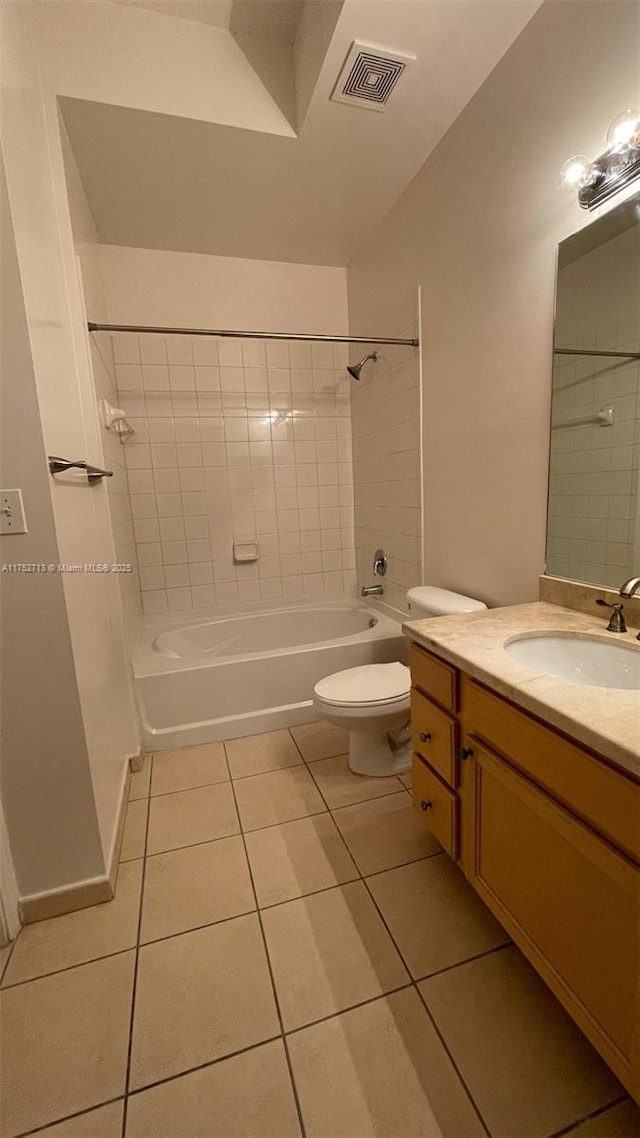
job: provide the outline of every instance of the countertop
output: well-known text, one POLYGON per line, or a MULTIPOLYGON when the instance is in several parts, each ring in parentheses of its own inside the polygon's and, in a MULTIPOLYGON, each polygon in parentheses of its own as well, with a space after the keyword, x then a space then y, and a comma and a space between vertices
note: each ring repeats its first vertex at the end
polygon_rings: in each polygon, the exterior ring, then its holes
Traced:
MULTIPOLYGON (((527 633, 550 634, 560 631, 594 634, 605 640, 614 635, 606 632, 606 623, 601 616, 594 617, 547 602, 537 602, 473 613, 411 621, 403 623, 403 631, 408 637, 568 735, 592 749, 631 774, 640 777, 640 691, 604 688, 574 684, 564 679, 534 671, 511 658, 503 649, 504 642, 527 633)), ((629 628, 627 634, 615 634, 615 642, 639 646, 635 638, 638 630, 629 628)))

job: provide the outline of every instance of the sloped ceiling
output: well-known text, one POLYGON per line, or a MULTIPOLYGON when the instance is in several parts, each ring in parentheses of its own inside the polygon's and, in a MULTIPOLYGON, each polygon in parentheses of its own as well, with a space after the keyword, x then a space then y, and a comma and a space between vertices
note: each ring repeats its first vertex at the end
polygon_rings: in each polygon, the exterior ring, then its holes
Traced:
MULTIPOLYGON (((80 99, 61 99, 64 119, 101 240, 108 244, 344 266, 384 217, 440 139, 539 6, 539 0, 350 0, 338 3, 310 0, 301 10, 297 0, 286 0, 275 40, 282 59, 290 61, 294 83, 278 96, 275 90, 284 73, 270 60, 280 78, 270 86, 247 48, 243 50, 272 97, 296 123, 298 133, 288 137, 80 99), (415 54, 418 62, 401 79, 384 114, 329 101, 335 80, 354 39, 415 54)), ((252 35, 270 0, 240 0, 242 7, 228 14, 230 28, 239 19, 238 43, 252 35)), ((146 7, 167 8, 173 0, 137 0, 146 7)), ((223 5, 211 0, 220 20, 223 5)), ((191 9, 208 1, 186 0, 191 9)), ((265 44, 264 26, 256 41, 265 44)), ((162 18, 150 11, 149 20, 162 18)))
POLYGON ((230 23, 233 0, 112 0, 113 3, 123 4, 148 10, 161 14, 208 24, 214 26, 228 28, 230 23))

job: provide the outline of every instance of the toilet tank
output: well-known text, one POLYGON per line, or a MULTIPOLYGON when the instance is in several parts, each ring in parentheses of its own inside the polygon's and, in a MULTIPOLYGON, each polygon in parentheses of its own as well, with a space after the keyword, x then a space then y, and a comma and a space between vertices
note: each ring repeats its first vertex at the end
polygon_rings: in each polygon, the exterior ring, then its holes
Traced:
POLYGON ((420 619, 485 610, 487 606, 483 602, 455 592, 432 586, 421 586, 410 589, 406 594, 406 600, 412 619, 420 619))

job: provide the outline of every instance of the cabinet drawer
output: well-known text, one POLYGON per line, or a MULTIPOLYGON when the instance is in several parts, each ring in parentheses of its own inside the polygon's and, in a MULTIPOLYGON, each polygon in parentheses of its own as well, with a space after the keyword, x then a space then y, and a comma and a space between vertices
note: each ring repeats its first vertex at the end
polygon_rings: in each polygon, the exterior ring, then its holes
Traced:
POLYGON ((412 643, 410 647, 410 661, 412 684, 449 711, 454 712, 458 711, 458 673, 455 668, 429 653, 417 645, 412 643))
POLYGON ((634 1006, 638 991, 640 873, 626 859, 506 763, 478 744, 474 749, 475 842, 470 875, 476 888, 540 971, 542 975, 612 1065, 624 1074, 632 1056, 634 1037, 634 1006))
POLYGON ((436 772, 452 787, 457 786, 457 721, 418 691, 412 688, 411 696, 412 749, 423 757, 436 772))
POLYGON ((423 818, 429 830, 452 858, 457 859, 458 851, 458 813, 459 805, 457 797, 423 761, 418 755, 413 756, 413 801, 415 809, 423 818))
POLYGON ((465 676, 463 695, 465 730, 487 742, 561 802, 635 860, 640 863, 640 784, 630 776, 609 767, 605 762, 490 691, 465 676))

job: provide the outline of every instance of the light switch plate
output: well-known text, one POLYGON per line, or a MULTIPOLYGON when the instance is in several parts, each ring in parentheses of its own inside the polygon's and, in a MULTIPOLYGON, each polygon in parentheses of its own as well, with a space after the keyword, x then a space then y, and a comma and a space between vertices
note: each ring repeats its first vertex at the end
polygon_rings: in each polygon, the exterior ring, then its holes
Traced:
POLYGON ((20 489, 0 490, 0 535, 27 533, 27 528, 22 498, 22 493, 20 489))

